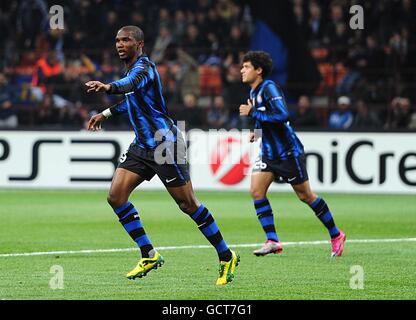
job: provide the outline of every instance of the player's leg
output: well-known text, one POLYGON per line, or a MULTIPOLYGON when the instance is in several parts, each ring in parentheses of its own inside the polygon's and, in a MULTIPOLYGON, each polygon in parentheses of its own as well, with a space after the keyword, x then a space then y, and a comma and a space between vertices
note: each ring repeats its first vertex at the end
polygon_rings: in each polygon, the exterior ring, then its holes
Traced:
POLYGON ((207 239, 215 248, 221 261, 229 261, 232 255, 220 232, 216 223, 213 217, 207 208, 198 202, 194 194, 191 181, 188 181, 185 185, 174 187, 167 187, 167 190, 178 205, 182 212, 183 212, 190 216, 195 222, 200 230, 207 239))
POLYGON ((328 206, 324 200, 318 196, 312 191, 308 179, 302 183, 293 185, 291 185, 300 200, 309 205, 314 212, 317 217, 323 224, 327 229, 331 238, 332 248, 332 256, 341 256, 343 251, 344 244, 346 237, 342 230, 338 229, 335 223, 331 212, 328 206))
POLYGON ((107 199, 109 203, 118 217, 120 222, 126 231, 137 244, 140 249, 142 257, 135 268, 126 275, 130 279, 145 276, 150 270, 155 269, 163 264, 163 258, 159 253, 155 251, 144 229, 138 213, 133 204, 129 201, 129 197, 132 191, 145 180, 143 177, 136 173, 123 168, 117 168, 115 172, 107 199))
POLYGON ((131 193, 137 186, 145 180, 137 173, 121 168, 117 168, 114 174, 107 200, 110 205, 118 217, 120 222, 130 236, 138 245, 141 251, 142 257, 146 258, 149 257, 149 253, 153 248, 152 244, 147 236, 143 227, 138 213, 133 204, 128 200, 131 193))
POLYGON ((273 172, 252 172, 250 191, 258 219, 262 227, 267 239, 263 246, 253 252, 255 255, 260 256, 266 255, 272 253, 278 253, 282 251, 282 247, 276 232, 274 218, 272 208, 267 198, 267 192, 269 187, 275 178, 273 172))
POLYGON ((232 281, 234 274, 234 270, 239 261, 239 256, 235 254, 235 252, 231 251, 223 238, 214 218, 206 207, 198 202, 194 194, 191 181, 187 181, 184 185, 172 187, 166 186, 168 191, 181 210, 193 219, 202 233, 213 246, 217 252, 220 262, 220 276, 217 281, 217 284, 221 285, 232 281))

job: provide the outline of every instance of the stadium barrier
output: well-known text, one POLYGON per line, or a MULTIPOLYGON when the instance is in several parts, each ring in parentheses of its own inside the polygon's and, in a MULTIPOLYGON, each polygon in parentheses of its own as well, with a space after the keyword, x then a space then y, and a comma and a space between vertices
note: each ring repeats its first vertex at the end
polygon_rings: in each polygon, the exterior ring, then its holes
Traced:
MULTIPOLYGON (((131 132, 106 132, 92 133, 84 131, 76 132, 0 131, 0 188, 55 189, 107 189, 120 156, 125 152, 134 137, 131 132)), ((309 177, 314 190, 319 192, 386 193, 416 193, 416 133, 306 132, 299 132, 298 135, 305 147, 309 177)), ((250 173, 259 152, 259 141, 249 144, 247 132, 191 130, 188 134, 189 145, 188 158, 194 188, 200 190, 219 190, 224 191, 249 190, 250 173)), ((140 188, 156 190, 165 188, 156 176, 149 182, 143 183, 140 188)), ((276 183, 271 186, 271 191, 290 191, 290 185, 276 183)), ((263 165, 259 161, 255 165, 263 165)))

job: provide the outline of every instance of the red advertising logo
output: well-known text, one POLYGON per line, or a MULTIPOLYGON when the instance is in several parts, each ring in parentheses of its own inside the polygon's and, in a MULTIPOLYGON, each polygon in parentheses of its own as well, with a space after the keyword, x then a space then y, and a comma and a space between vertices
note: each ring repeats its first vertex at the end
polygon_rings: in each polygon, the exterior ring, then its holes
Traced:
POLYGON ((210 161, 210 167, 215 177, 222 183, 226 185, 234 185, 239 183, 246 177, 246 173, 250 166, 250 155, 248 151, 244 152, 241 152, 241 142, 240 138, 230 137, 219 139, 216 147, 211 154, 210 161))

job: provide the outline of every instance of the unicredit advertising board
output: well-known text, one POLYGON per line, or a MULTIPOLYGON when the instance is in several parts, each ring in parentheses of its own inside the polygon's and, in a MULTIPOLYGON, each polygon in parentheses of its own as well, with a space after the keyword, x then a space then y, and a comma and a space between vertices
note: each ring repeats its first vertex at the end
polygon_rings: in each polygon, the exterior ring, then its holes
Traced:
MULTIPOLYGON (((134 136, 131 132, 58 132, 0 131, 0 188, 101 189, 108 188, 119 158, 126 151, 134 136)), ((309 178, 313 189, 317 191, 335 192, 408 193, 416 193, 416 133, 363 133, 299 132, 298 135, 305 148, 309 178)), ((250 144, 248 132, 208 131, 193 130, 187 133, 188 143, 188 158, 193 185, 195 189, 206 190, 249 190, 251 171, 260 150, 258 141, 250 144)), ((163 185, 156 176, 149 182, 145 182, 139 187, 145 189, 164 189, 163 185)), ((270 188, 274 191, 290 191, 290 185, 275 183, 270 188)))

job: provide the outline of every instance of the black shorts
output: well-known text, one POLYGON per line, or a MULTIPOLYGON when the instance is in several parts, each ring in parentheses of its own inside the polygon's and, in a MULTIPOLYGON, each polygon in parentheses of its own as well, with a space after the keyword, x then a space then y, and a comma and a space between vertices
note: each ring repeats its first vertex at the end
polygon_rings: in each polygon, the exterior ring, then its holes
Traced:
POLYGON ((271 160, 264 158, 258 157, 253 168, 253 172, 272 172, 275 177, 275 181, 280 183, 285 182, 294 185, 300 184, 308 180, 308 176, 306 166, 306 158, 303 153, 301 156, 288 158, 287 160, 271 160))
MULTIPOLYGON (((166 187, 176 187, 185 185, 190 180, 189 171, 189 165, 186 159, 186 150, 183 152, 172 152, 174 156, 164 163, 157 162, 155 156, 155 152, 151 151, 147 151, 132 143, 127 152, 120 157, 118 168, 122 168, 138 174, 147 181, 151 180, 156 173, 166 187)), ((173 148, 175 149, 177 145, 175 143, 173 148)))

